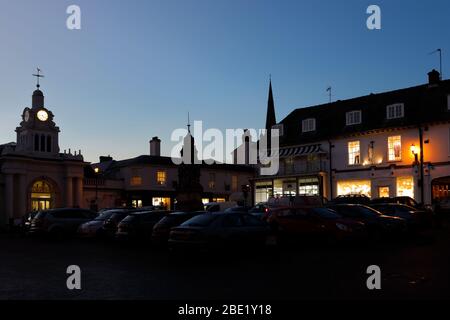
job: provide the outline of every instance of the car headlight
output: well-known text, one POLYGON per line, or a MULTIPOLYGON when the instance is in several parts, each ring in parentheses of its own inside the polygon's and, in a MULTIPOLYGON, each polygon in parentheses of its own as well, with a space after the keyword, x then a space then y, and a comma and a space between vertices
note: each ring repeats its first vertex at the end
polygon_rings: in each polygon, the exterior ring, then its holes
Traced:
POLYGON ((336 223, 336 227, 341 230, 344 231, 350 231, 350 228, 349 227, 345 225, 340 223, 336 223))

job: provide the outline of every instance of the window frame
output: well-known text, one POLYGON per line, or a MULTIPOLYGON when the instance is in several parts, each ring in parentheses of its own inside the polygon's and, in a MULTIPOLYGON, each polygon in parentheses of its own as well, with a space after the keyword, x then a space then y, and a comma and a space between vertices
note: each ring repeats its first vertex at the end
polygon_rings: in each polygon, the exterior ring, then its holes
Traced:
POLYGON ((316 118, 307 118, 302 120, 302 133, 312 132, 316 131, 316 118))
POLYGON ((387 152, 387 156, 388 162, 397 162, 402 161, 402 142, 401 135, 395 135, 393 136, 388 136, 387 144, 388 144, 387 152), (400 142, 400 154, 398 158, 395 157, 395 142, 398 141, 400 142), (394 155, 394 159, 391 159, 391 154, 394 155), (392 146, 390 141, 391 140, 393 140, 392 143, 392 146), (397 140, 395 140, 395 138, 400 138, 397 140), (391 149, 392 151, 394 153, 391 153, 391 149))
POLYGON ((156 173, 156 182, 158 186, 166 186, 167 184, 167 172, 164 170, 157 170, 156 173), (163 177, 163 179, 159 179, 161 178, 160 173, 163 177))
POLYGON ((357 125, 362 123, 362 111, 360 110, 354 110, 346 112, 346 126, 348 126, 357 125), (359 117, 358 121, 356 121, 355 115, 358 115, 359 117), (348 120, 353 120, 351 121, 348 120))
POLYGON ((349 166, 356 166, 361 165, 362 161, 361 160, 361 142, 358 140, 347 141, 347 152, 348 162, 347 162, 349 166), (358 149, 357 153, 355 150, 357 149, 353 148, 351 150, 351 144, 355 144, 357 143, 358 145, 358 149), (358 161, 356 164, 355 158, 356 160, 356 156, 358 156, 358 161), (353 161, 350 160, 353 158, 353 161))
POLYGON ((404 103, 395 103, 386 106, 386 119, 389 120, 404 118, 405 113, 404 110, 404 103), (396 108, 399 107, 401 108, 399 109, 396 108), (392 116, 391 114, 390 110, 391 112, 392 110, 392 116), (400 110, 399 114, 398 112, 400 110))

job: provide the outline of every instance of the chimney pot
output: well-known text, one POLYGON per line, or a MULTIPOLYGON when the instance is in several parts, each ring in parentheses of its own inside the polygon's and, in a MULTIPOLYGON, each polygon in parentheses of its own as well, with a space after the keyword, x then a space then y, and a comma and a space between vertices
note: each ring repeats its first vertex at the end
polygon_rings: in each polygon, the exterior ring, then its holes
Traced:
POLYGON ((439 83, 440 81, 440 74, 437 70, 433 69, 432 71, 428 73, 429 85, 434 85, 439 83))

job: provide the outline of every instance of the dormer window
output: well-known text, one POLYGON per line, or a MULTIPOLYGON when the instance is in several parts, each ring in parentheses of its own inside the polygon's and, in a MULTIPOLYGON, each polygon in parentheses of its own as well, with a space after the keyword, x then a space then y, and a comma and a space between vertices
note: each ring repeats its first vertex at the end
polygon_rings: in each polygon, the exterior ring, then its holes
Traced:
POLYGON ((315 131, 316 129, 316 119, 314 118, 307 118, 309 119, 304 119, 302 122, 302 131, 303 133, 315 131))
POLYGON ((396 104, 388 105, 387 108, 387 119, 392 119, 403 118, 404 116, 404 104, 402 103, 398 103, 396 104))
POLYGON ((277 125, 273 125, 272 128, 274 130, 279 130, 279 135, 280 137, 283 136, 284 132, 284 128, 283 124, 275 124, 277 125))
POLYGON ((354 110, 356 111, 351 111, 346 113, 346 124, 347 126, 359 124, 361 123, 361 111, 359 110, 354 110))

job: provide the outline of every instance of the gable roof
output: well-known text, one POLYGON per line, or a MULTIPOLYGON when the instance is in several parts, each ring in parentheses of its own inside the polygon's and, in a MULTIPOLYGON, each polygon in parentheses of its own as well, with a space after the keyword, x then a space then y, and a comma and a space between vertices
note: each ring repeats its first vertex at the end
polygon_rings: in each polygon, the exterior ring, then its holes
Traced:
POLYGON ((330 139, 336 137, 389 128, 409 127, 436 122, 450 121, 450 112, 447 106, 447 97, 450 93, 450 80, 444 80, 435 85, 423 85, 382 93, 363 96, 331 103, 296 109, 280 122, 284 127, 284 134, 280 141, 280 145, 291 145, 308 143, 330 139), (404 103, 404 117, 396 119, 387 119, 386 112, 386 106, 398 103, 404 103), (355 110, 362 110, 361 124, 346 126, 346 113, 355 110), (316 131, 301 133, 301 121, 308 118, 316 118, 316 131))

